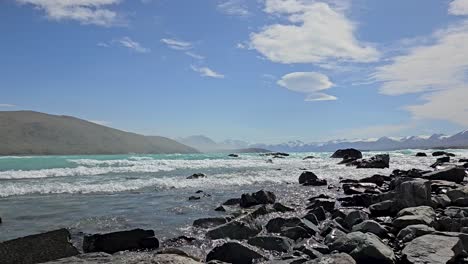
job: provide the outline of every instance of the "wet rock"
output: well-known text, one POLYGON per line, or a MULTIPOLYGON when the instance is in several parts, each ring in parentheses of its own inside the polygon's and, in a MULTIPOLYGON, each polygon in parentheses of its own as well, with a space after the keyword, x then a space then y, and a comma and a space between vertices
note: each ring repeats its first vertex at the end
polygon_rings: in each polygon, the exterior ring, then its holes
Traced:
POLYGON ((391 216, 395 215, 398 211, 398 210, 396 206, 396 202, 392 200, 387 200, 372 205, 368 208, 372 216, 376 217, 385 216, 391 216))
POLYGON ((294 247, 294 251, 295 250, 299 251, 305 254, 311 258, 311 259, 315 259, 320 257, 324 255, 322 253, 318 251, 313 248, 309 247, 308 245, 302 244, 303 245, 298 245, 294 247))
POLYGON ((320 186, 327 185, 327 181, 323 179, 319 179, 313 172, 309 171, 306 171, 302 172, 299 178, 299 183, 305 186, 320 186))
POLYGON ((280 235, 283 236, 287 237, 293 240, 296 240, 304 238, 309 238, 314 235, 310 233, 309 233, 307 229, 302 226, 297 226, 293 227, 286 227, 281 230, 280 235))
POLYGON ((376 222, 372 220, 366 220, 361 223, 357 224, 352 227, 352 231, 355 232, 372 233, 382 238, 387 236, 387 231, 383 226, 376 222))
POLYGON ((426 153, 422 152, 418 152, 418 154, 417 152, 415 156, 418 157, 425 157, 428 155, 426 153))
POLYGON ((223 244, 212 249, 207 255, 206 260, 208 262, 212 260, 217 260, 229 263, 236 264, 251 264, 256 260, 265 259, 265 257, 253 250, 236 242, 227 242, 223 244))
POLYGON ((392 223, 393 226, 399 229, 402 229, 410 225, 425 224, 423 225, 434 226, 435 216, 436 216, 435 212, 431 207, 427 206, 420 206, 418 207, 406 208, 402 210, 398 213, 397 217, 392 223))
POLYGON ((269 221, 266 226, 265 225, 267 231, 271 233, 280 233, 283 227, 293 227, 298 225, 302 222, 299 218, 295 217, 289 218, 278 217, 270 220, 269 221))
POLYGON ((432 153, 432 156, 442 156, 444 155, 454 157, 455 155, 455 154, 443 151, 436 151, 432 153))
POLYGON ((353 232, 348 234, 344 237, 340 238, 330 245, 330 249, 350 254, 358 263, 386 263, 391 264, 395 263, 396 259, 395 255, 392 249, 386 245, 375 235, 371 233, 353 232))
POLYGON ((358 194, 350 196, 342 197, 338 198, 337 200, 341 202, 341 205, 347 207, 347 206, 362 207, 368 207, 371 205, 382 201, 383 197, 379 195, 365 193, 363 194, 358 194))
POLYGON ((436 195, 431 198, 432 202, 432 207, 437 208, 445 208, 448 206, 450 206, 451 202, 450 198, 447 195, 443 194, 438 194, 440 195, 436 195))
POLYGON ((325 209, 321 206, 317 206, 319 207, 314 208, 307 213, 309 214, 314 214, 318 221, 322 221, 326 219, 326 213, 325 209))
POLYGON ((221 212, 226 212, 226 208, 222 205, 220 206, 219 206, 213 210, 221 212))
POLYGON ((241 200, 240 198, 232 198, 230 199, 229 199, 222 204, 223 205, 230 206, 235 205, 239 205, 241 200))
POLYGON ((348 228, 352 228, 353 226, 362 222, 369 219, 368 214, 360 210, 353 210, 347 214, 344 220, 344 222, 348 228))
POLYGON ((323 256, 313 260, 305 262, 307 264, 356 264, 356 261, 349 255, 345 253, 335 253, 337 254, 332 254, 323 256))
POLYGON ((74 256, 79 254, 78 250, 70 243, 70 233, 65 228, 40 234, 28 236, 7 241, 0 243, 0 262, 3 264, 16 264, 21 263, 28 264, 45 262, 74 256))
POLYGON ((468 207, 468 197, 461 197, 463 198, 459 198, 453 201, 452 204, 455 206, 464 207, 468 207))
POLYGON ((287 252, 291 249, 293 242, 292 240, 284 237, 274 236, 257 236, 259 237, 254 237, 249 239, 248 244, 267 250, 275 251, 280 252, 287 252))
POLYGON ((402 257, 407 263, 422 264, 426 263, 437 264, 443 264, 452 262, 464 253, 463 245, 460 239, 456 237, 449 237, 437 235, 429 235, 424 235, 417 238, 408 243, 402 252, 402 257))
POLYGON ((195 179, 206 178, 206 175, 202 173, 196 173, 192 175, 187 177, 187 179, 195 179))
POLYGON ((324 243, 327 245, 329 245, 333 243, 337 240, 347 235, 346 234, 346 233, 339 229, 335 228, 334 228, 327 234, 324 240, 324 243))
POLYGON ((347 183, 342 185, 343 190, 346 195, 360 194, 367 193, 377 194, 381 193, 380 189, 379 191, 376 184, 372 183, 347 183))
POLYGON ((381 186, 386 182, 384 181, 390 181, 390 177, 376 174, 375 175, 368 177, 360 179, 359 182, 368 183, 373 183, 380 187, 381 186))
POLYGON ((238 158, 239 156, 240 155, 234 154, 229 154, 228 157, 238 158))
POLYGON ((302 159, 304 160, 313 159, 316 157, 312 156, 307 156, 302 159))
POLYGON ((425 205, 430 206, 432 202, 431 199, 431 185, 429 181, 419 179, 408 181, 403 182, 396 187, 395 193, 395 197, 396 205, 398 208, 397 210, 404 208, 425 205))
POLYGON ((289 212, 296 211, 293 208, 286 206, 280 203, 276 203, 273 205, 273 209, 274 209, 278 212, 289 212))
POLYGON ((465 170, 465 168, 459 167, 451 167, 453 168, 449 168, 428 173, 423 174, 423 178, 431 180, 442 180, 449 181, 457 183, 461 183, 464 179, 466 175, 465 170))
POLYGON ((199 200, 202 198, 199 196, 190 196, 188 199, 190 201, 199 200))
POLYGON ((316 214, 310 213, 308 214, 307 214, 302 218, 306 219, 316 225, 320 224, 319 223, 319 221, 315 215, 316 214))
POLYGON ((311 205, 306 208, 309 209, 313 209, 321 207, 325 210, 330 212, 330 211, 334 210, 336 201, 334 199, 324 198, 318 198, 314 199, 311 205))
POLYGON ((218 226, 227 223, 228 221, 229 220, 224 217, 213 217, 209 218, 203 218, 197 219, 193 222, 193 226, 203 228, 208 228, 218 226))
POLYGON ((319 242, 315 239, 314 238, 310 238, 310 239, 305 240, 302 245, 306 248, 315 250, 323 254, 329 254, 330 252, 330 251, 329 247, 319 242))
POLYGON ((350 163, 358 168, 378 168, 382 169, 385 168, 389 168, 390 156, 387 154, 379 154, 367 159, 358 160, 352 163, 350 163))
POLYGON ((121 251, 143 250, 148 249, 156 249, 159 247, 159 243, 158 239, 154 237, 154 230, 133 229, 135 230, 115 232, 104 234, 97 234, 85 236, 83 240, 83 250, 85 253, 94 252, 103 252, 111 254, 121 251))
POLYGON ((445 156, 445 157, 438 158, 434 164, 430 165, 431 168, 435 168, 444 164, 445 163, 450 162, 450 158, 449 156, 445 156))
POLYGON ((206 233, 206 236, 211 239, 219 239, 226 238, 242 240, 243 239, 247 239, 255 236, 262 231, 262 227, 256 220, 249 216, 239 219, 235 220, 214 228, 210 230, 206 233))
POLYGON ((334 152, 334 154, 330 157, 333 158, 343 158, 347 155, 348 157, 358 159, 362 158, 362 153, 358 150, 351 148, 349 149, 340 149, 334 152))
POLYGON ((276 197, 274 193, 268 191, 260 190, 260 191, 250 194, 243 194, 241 197, 240 202, 240 206, 246 208, 256 205, 269 204, 274 204, 276 200, 276 197))
POLYGON ((435 232, 435 229, 426 225, 419 224, 417 225, 411 225, 404 228, 398 233, 397 238, 405 243, 410 241, 420 236, 421 236, 435 232))

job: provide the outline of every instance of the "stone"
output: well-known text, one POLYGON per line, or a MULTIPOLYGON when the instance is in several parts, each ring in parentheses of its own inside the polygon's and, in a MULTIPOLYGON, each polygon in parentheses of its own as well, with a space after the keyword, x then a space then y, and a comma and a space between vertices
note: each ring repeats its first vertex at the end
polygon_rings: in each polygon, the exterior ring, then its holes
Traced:
POLYGON ((229 263, 236 264, 250 264, 257 260, 266 259, 261 254, 251 249, 236 242, 227 242, 223 244, 212 249, 208 254, 206 258, 206 263, 213 260, 217 260, 229 263))
POLYGON ((415 156, 418 157, 427 157, 427 154, 423 152, 418 152, 418 154, 417 152, 415 156))
POLYGON ((360 179, 359 182, 368 183, 373 183, 380 187, 381 186, 386 182, 384 181, 390 180, 389 177, 381 175, 375 174, 375 175, 368 177, 360 179))
POLYGON ((28 236, 6 241, 0 243, 0 262, 3 264, 19 264, 17 263, 27 264, 40 263, 75 256, 79 254, 78 250, 70 243, 70 234, 68 230, 64 229, 60 229, 54 231, 28 236))
POLYGON ((293 242, 292 240, 284 237, 274 236, 259 236, 248 239, 248 244, 267 250, 281 252, 287 252, 291 249, 293 242))
POLYGON ((441 166, 445 163, 450 162, 450 158, 449 156, 445 156, 445 157, 438 158, 435 163, 429 166, 432 168, 438 168, 436 167, 441 166))
POLYGON ((326 219, 326 213, 325 209, 321 206, 317 206, 319 207, 314 208, 307 213, 310 214, 314 214, 316 217, 318 221, 322 221, 326 219))
POLYGON ((304 160, 313 159, 316 157, 312 156, 307 156, 302 159, 304 160))
POLYGON ((330 212, 330 211, 334 210, 336 201, 334 199, 324 198, 317 198, 313 200, 312 204, 307 207, 307 209, 314 209, 320 207, 321 207, 326 211, 330 212))
POLYGON ((195 179, 206 178, 206 175, 202 173, 196 173, 192 175, 187 177, 187 179, 195 179))
POLYGON ((190 196, 188 199, 190 201, 199 200, 202 198, 199 196, 190 196))
POLYGON ((223 205, 230 206, 234 205, 238 205, 240 204, 240 200, 242 199, 238 198, 232 198, 230 199, 229 199, 222 204, 223 205))
POLYGON ((465 168, 461 167, 452 167, 445 169, 439 170, 432 172, 423 174, 423 178, 430 180, 440 180, 451 181, 457 183, 461 183, 464 179, 466 175, 465 170, 465 168))
POLYGON ((327 245, 329 245, 333 243, 337 240, 347 235, 346 234, 346 233, 339 229, 335 229, 337 228, 333 229, 325 236, 324 243, 327 245))
POLYGON ((286 206, 280 203, 277 203, 273 204, 273 209, 274 209, 278 212, 289 212, 296 211, 293 208, 286 206))
POLYGON ((455 206, 464 207, 468 207, 468 197, 461 197, 463 198, 459 198, 453 201, 452 204, 455 206))
POLYGON ((262 226, 258 222, 258 221, 249 216, 237 219, 209 230, 206 234, 207 237, 211 239, 226 239, 226 238, 242 240, 243 239, 247 239, 255 236, 262 231, 262 226))
POLYGON ((327 185, 327 181, 322 179, 319 179, 313 172, 309 171, 303 171, 299 177, 299 184, 301 184, 305 186, 320 186, 327 185))
POLYGON ((452 156, 456 156, 452 153, 450 153, 443 151, 436 151, 432 153, 432 156, 440 156, 444 155, 454 157, 452 156))
POLYGON ((228 157, 238 158, 239 156, 240 155, 234 154, 229 154, 228 157))
POLYGON ((337 240, 329 246, 331 250, 335 250, 346 253, 350 254, 357 263, 375 263, 394 264, 396 260, 395 254, 391 248, 386 245, 375 235, 371 233, 353 232, 337 240))
POLYGON ((359 210, 353 210, 347 214, 345 219, 344 220, 346 227, 351 228, 355 225, 360 223, 364 221, 369 219, 368 214, 363 211, 359 210))
POLYGON ((343 253, 335 253, 337 254, 332 254, 323 256, 313 260, 305 262, 305 264, 356 264, 356 262, 349 254, 343 253))
POLYGON ((468 197, 468 186, 462 186, 464 187, 459 187, 459 188, 447 191, 447 196, 452 200, 450 201, 454 201, 459 198, 468 197))
POLYGON ((347 149, 340 149, 336 151, 332 154, 331 158, 343 158, 347 155, 348 157, 358 159, 362 158, 362 153, 358 150, 351 148, 347 149))
POLYGON ((387 200, 377 203, 376 203, 370 206, 369 209, 370 212, 373 217, 387 216, 391 216, 395 215, 398 211, 396 207, 396 202, 392 200, 387 200))
POLYGON ((269 204, 274 204, 276 200, 276 197, 274 193, 268 191, 260 190, 260 191, 250 194, 243 194, 241 197, 240 202, 240 206, 246 208, 256 205, 269 204))
POLYGON ((406 208, 402 210, 398 213, 397 217, 392 223, 393 226, 398 229, 402 229, 410 225, 414 225, 421 224, 431 226, 433 226, 435 222, 435 216, 436 216, 435 212, 431 207, 427 206, 420 206, 418 207, 406 208))
POLYGON ((357 224, 352 227, 352 231, 354 232, 358 232, 359 231, 365 233, 372 233, 382 238, 386 237, 388 232, 387 231, 384 227, 375 221, 371 220, 366 220, 361 223, 357 224))
POLYGON ((300 226, 297 226, 293 227, 286 227, 281 230, 280 235, 283 236, 287 237, 293 240, 296 240, 304 238, 309 238, 314 234, 309 233, 304 227, 300 226))
POLYGON ((228 221, 229 220, 224 217, 213 217, 209 218, 203 218, 197 219, 193 222, 193 226, 198 227, 204 228, 208 228, 218 226, 227 223, 228 221))
POLYGON ((220 212, 226 212, 226 208, 222 205, 217 207, 213 210, 220 212))
POLYGON ((450 206, 451 202, 450 198, 445 194, 438 194, 440 195, 436 195, 431 198, 432 202, 432 207, 437 208, 445 208, 448 206, 450 206))
POLYGON ((266 226, 266 230, 271 233, 280 233, 283 227, 292 227, 297 226, 301 223, 301 219, 300 219, 296 217, 288 218, 279 217, 269 220, 266 226))
POLYGON ((362 182, 364 183, 346 183, 342 185, 343 190, 346 195, 360 194, 367 193, 371 193, 376 194, 381 193, 380 189, 379 191, 376 184, 372 183, 366 183, 362 182))
POLYGON ((424 264, 428 263, 435 264, 443 264, 453 262, 458 257, 465 253, 461 240, 457 237, 450 237, 444 236, 427 234, 429 235, 424 235, 417 238, 408 243, 402 251, 402 257, 407 263, 416 264, 424 264))
POLYGON ((397 210, 404 208, 425 205, 429 206, 432 204, 431 197, 431 185, 429 181, 419 179, 415 179, 417 180, 405 181, 400 184, 396 186, 395 193, 395 198, 397 210))
POLYGON ((387 154, 379 154, 367 159, 356 160, 356 161, 349 164, 354 165, 358 168, 378 168, 380 169, 389 168, 390 156, 387 154))
POLYGON ((316 214, 310 213, 308 214, 307 214, 302 218, 306 219, 316 225, 320 224, 319 223, 319 221, 315 215, 316 214))
POLYGON ((156 249, 159 247, 159 243, 158 239, 154 236, 155 234, 153 230, 134 229, 134 230, 115 232, 104 234, 97 234, 84 236, 83 243, 83 250, 85 253, 96 252, 103 252, 111 254, 121 251, 143 250, 150 249, 156 249))
POLYGON ((315 239, 314 238, 310 238, 310 239, 305 240, 303 244, 301 245, 305 246, 305 248, 309 249, 313 249, 323 254, 329 254, 330 252, 330 251, 329 247, 319 242, 315 239))
POLYGON ((405 243, 410 241, 420 236, 427 235, 425 234, 430 234, 436 231, 435 229, 426 225, 419 224, 417 225, 411 225, 404 228, 398 233, 397 238, 405 243))

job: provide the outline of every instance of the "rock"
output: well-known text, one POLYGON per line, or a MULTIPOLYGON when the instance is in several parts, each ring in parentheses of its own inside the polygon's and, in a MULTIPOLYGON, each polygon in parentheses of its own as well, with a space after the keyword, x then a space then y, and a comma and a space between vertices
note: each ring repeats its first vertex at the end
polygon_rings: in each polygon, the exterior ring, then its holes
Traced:
POLYGON ((190 196, 188 199, 190 201, 199 200, 202 198, 199 196, 190 196))
POLYGON ((344 158, 345 156, 346 155, 351 158, 359 159, 362 158, 362 153, 358 150, 351 148, 349 149, 340 149, 334 152, 334 154, 330 157, 333 158, 344 158))
POLYGON ((359 182, 368 183, 373 183, 380 187, 381 186, 383 185, 386 180, 390 180, 390 178, 386 176, 376 174, 372 176, 360 179, 359 182))
POLYGON ((452 204, 455 206, 464 207, 468 207, 468 197, 461 197, 463 198, 459 198, 453 201, 452 204))
POLYGON ((99 234, 84 236, 83 243, 83 250, 85 253, 94 252, 103 252, 111 254, 121 251, 134 250, 156 249, 159 247, 159 243, 158 239, 154 237, 154 231, 152 230, 135 229, 135 230, 115 232, 111 233, 103 234, 99 234))
POLYGON ((443 264, 453 262, 456 258, 464 253, 462 241, 457 237, 449 237, 437 235, 424 235, 417 238, 408 243, 402 252, 402 257, 407 263, 416 264, 424 264, 428 263, 435 264, 443 264))
MULTIPOLYGON (((329 247, 319 242, 315 239, 313 238, 309 238, 311 239, 307 239, 302 245, 307 249, 312 249, 317 251, 321 253, 322 254, 329 254, 330 252, 330 251, 329 247)), ((299 250, 303 252, 305 251, 299 250)))
POLYGON ((453 201, 459 198, 468 197, 468 186, 462 186, 464 187, 459 187, 459 188, 447 191, 447 196, 453 201))
POLYGON ((293 241, 289 239, 284 237, 270 236, 259 236, 257 237, 253 237, 248 240, 248 244, 267 250, 275 251, 280 252, 288 252, 292 246, 293 241))
POLYGON ((346 195, 360 194, 367 193, 371 193, 375 194, 382 193, 378 189, 376 184, 372 183, 347 183, 342 185, 343 190, 346 195))
POLYGON ((260 190, 260 191, 250 194, 243 194, 241 197, 240 202, 240 206, 246 208, 256 205, 267 204, 274 204, 276 200, 276 197, 274 193, 268 191, 260 190))
POLYGON ((201 264, 201 262, 195 260, 189 257, 176 254, 158 254, 154 256, 147 262, 148 264, 150 260, 152 262, 150 263, 165 264, 201 264))
POLYGON ((302 159, 304 160, 313 159, 316 157, 312 156, 307 156, 302 159))
POLYGON ((314 214, 318 221, 322 221, 326 219, 326 214, 325 209, 321 206, 319 206, 309 211, 308 214, 314 214))
POLYGON ((395 263, 396 259, 395 255, 392 249, 386 245, 375 235, 371 233, 353 232, 348 234, 344 237, 340 238, 330 245, 330 249, 350 254, 354 259, 358 263, 386 263, 391 264, 395 263))
POLYGON ((334 228, 327 234, 324 240, 324 243, 327 245, 329 245, 333 243, 337 240, 341 238, 346 236, 346 233, 339 229, 335 228, 334 228))
POLYGON ((229 154, 228 156, 230 157, 237 158, 240 156, 236 154, 229 154))
POLYGON ((453 168, 449 168, 428 173, 423 174, 423 178, 430 180, 440 180, 451 181, 457 183, 461 183, 464 179, 466 175, 465 170, 465 168, 459 167, 451 167, 453 168))
POLYGON ((453 156, 451 157, 455 156, 455 154, 446 152, 444 151, 436 151, 432 153, 432 156, 442 156, 444 155, 449 156, 453 156))
POLYGON ((366 220, 361 223, 353 226, 352 229, 353 232, 357 232, 359 231, 365 233, 372 233, 382 238, 387 236, 387 231, 383 226, 376 222, 372 220, 366 220))
POLYGON ((445 157, 438 158, 434 164, 430 165, 431 168, 435 168, 444 164, 445 163, 450 162, 450 158, 449 156, 445 156, 445 157))
POLYGON ((273 205, 273 209, 274 209, 278 212, 289 212, 296 211, 293 208, 286 206, 280 203, 276 203, 273 205))
POLYGON ((68 230, 64 229, 60 229, 54 231, 28 236, 7 241, 0 243, 0 262, 3 264, 16 264, 20 263, 29 264, 45 262, 74 256, 79 254, 78 250, 70 243, 70 234, 68 230))
POLYGON ((398 210, 403 208, 419 206, 424 205, 430 206, 432 202, 431 199, 431 185, 429 181, 419 180, 421 179, 415 179, 417 180, 406 181, 400 184, 396 187, 395 194, 395 198, 397 209, 398 210))
POLYGON ((397 203, 392 200, 387 200, 372 205, 368 208, 372 216, 376 217, 385 216, 391 216, 395 215, 398 211, 397 207, 396 209, 396 204, 397 203))
POLYGON ((225 224, 221 225, 210 230, 206 234, 206 236, 211 239, 219 239, 226 238, 242 240, 243 239, 247 239, 255 236, 262 231, 262 226, 254 219, 250 216, 248 216, 240 219, 234 220, 225 224))
POLYGON ((202 173, 196 173, 192 175, 187 177, 187 179, 195 179, 206 178, 206 175, 202 173))
POLYGON ((224 217, 213 217, 209 218, 203 218, 197 219, 193 222, 193 226, 198 227, 204 228, 208 228, 218 226, 227 223, 228 221, 229 220, 224 217))
POLYGON ((212 249, 207 255, 206 260, 208 262, 212 260, 217 260, 229 263, 236 264, 250 264, 257 260, 261 259, 265 259, 265 257, 255 251, 236 242, 227 242, 223 244, 212 249))
POLYGON ((299 178, 299 183, 305 186, 320 186, 327 185, 327 181, 322 179, 319 179, 313 172, 309 171, 303 171, 299 178))
POLYGON ((431 207, 427 206, 420 206, 418 207, 406 208, 402 210, 398 213, 397 217, 392 223, 393 226, 399 229, 402 229, 410 225, 414 225, 421 224, 430 226, 434 225, 435 217, 436 216, 435 212, 431 207))
POLYGON ((427 155, 427 154, 423 152, 419 152, 414 156, 419 157, 426 157, 427 155))
POLYGON ((213 210, 221 212, 226 212, 226 208, 222 205, 220 206, 219 206, 213 210))
POLYGON ((302 218, 306 219, 316 225, 320 224, 319 223, 319 221, 315 215, 316 214, 310 213, 308 214, 307 214, 302 218))
POLYGON ((297 226, 301 223, 300 219, 296 217, 288 218, 277 217, 272 219, 268 221, 267 225, 265 226, 267 231, 271 233, 280 233, 283 227, 292 227, 297 226))
POLYGON ((283 236, 296 240, 300 238, 308 238, 315 234, 319 231, 317 226, 311 222, 306 219, 300 219, 296 217, 288 218, 283 218, 279 217, 270 220, 266 226, 266 230, 271 233, 279 233, 283 236))
POLYGON ((230 199, 229 199, 222 204, 223 205, 230 206, 235 205, 239 205, 241 200, 240 198, 232 198, 230 199))
POLYGON ((419 224, 417 225, 410 225, 404 228, 398 233, 397 238, 405 243, 410 241, 420 236, 428 234, 435 232, 435 229, 426 225, 419 224))
POLYGON ((283 236, 287 237, 293 240, 296 240, 304 238, 309 238, 314 234, 309 233, 304 227, 300 226, 297 226, 293 227, 286 227, 281 230, 280 235, 283 236))
POLYGON ((345 253, 335 253, 337 254, 326 255, 310 261, 305 262, 305 264, 356 264, 355 260, 349 255, 345 253))
POLYGON ((368 214, 363 211, 359 210, 354 210, 350 212, 349 212, 344 220, 346 227, 351 228, 355 225, 360 223, 364 221, 369 219, 368 214))
POLYGON ((358 168, 379 168, 381 169, 385 168, 389 168, 390 156, 387 154, 381 154, 373 156, 369 159, 366 159, 358 160, 350 164, 354 165, 358 168))
POLYGON ((432 207, 437 208, 445 208, 451 204, 451 201, 449 197, 445 194, 438 194, 440 195, 436 195, 431 198, 432 202, 432 207))
POLYGON ((314 209, 320 207, 327 211, 331 211, 334 210, 336 201, 334 199, 324 198, 316 198, 318 199, 314 199, 311 205, 306 208, 309 209, 314 209))

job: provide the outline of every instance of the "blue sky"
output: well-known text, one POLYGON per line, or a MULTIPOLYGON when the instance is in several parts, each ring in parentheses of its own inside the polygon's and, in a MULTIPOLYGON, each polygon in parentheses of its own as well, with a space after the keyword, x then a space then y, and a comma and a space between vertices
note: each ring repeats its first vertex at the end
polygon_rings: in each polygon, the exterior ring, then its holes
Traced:
POLYGON ((5 111, 28 109, 55 114, 71 115, 125 130, 146 134, 176 137, 203 134, 217 140, 231 138, 264 143, 273 143, 299 139, 307 142, 341 138, 362 138, 386 136, 425 135, 440 132, 451 134, 468 127, 468 0, 256 0, 5 0, 0 3, 1 62, 0 69, 0 110, 5 111))

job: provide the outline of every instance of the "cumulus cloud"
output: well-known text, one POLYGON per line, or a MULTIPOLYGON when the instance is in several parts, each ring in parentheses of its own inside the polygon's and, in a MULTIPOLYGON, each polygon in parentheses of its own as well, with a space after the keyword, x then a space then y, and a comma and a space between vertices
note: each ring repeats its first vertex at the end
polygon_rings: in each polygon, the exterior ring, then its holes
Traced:
POLYGON ((77 21, 83 24, 93 24, 101 26, 110 26, 122 22, 119 15, 116 11, 109 9, 110 6, 115 5, 121 2, 121 0, 15 0, 21 4, 27 4, 32 5, 46 13, 47 18, 58 21, 65 20, 72 20, 77 21))
POLYGON ((295 72, 284 75, 277 83, 279 85, 289 90, 296 92, 302 93, 306 95, 305 101, 321 101, 336 100, 337 98, 333 96, 323 93, 324 90, 331 88, 333 84, 326 75, 320 73, 314 72, 295 72))
POLYGON ((245 2, 245 0, 226 0, 228 1, 224 1, 220 2, 217 6, 217 9, 221 12, 228 15, 235 16, 246 16, 250 15, 250 13, 245 2))
POLYGON ((346 17, 341 8, 334 7, 329 3, 319 2, 307 0, 265 0, 265 6, 264 11, 269 14, 281 16, 285 16, 290 23, 268 25, 259 32, 250 34, 250 48, 255 49, 268 59, 274 62, 283 63, 322 63, 332 59, 355 62, 373 62, 378 60, 380 54, 373 45, 359 41, 355 36, 356 26, 353 22, 346 17))
POLYGON ((150 49, 144 47, 139 43, 135 41, 128 37, 124 37, 115 41, 121 45, 121 46, 129 49, 136 52, 141 53, 146 53, 150 52, 150 49))
POLYGON ((449 5, 449 14, 456 15, 468 15, 468 0, 453 0, 449 5))
POLYGON ((198 72, 201 76, 215 78, 222 78, 226 77, 224 75, 217 72, 207 67, 199 67, 192 65, 191 68, 193 71, 198 72))
POLYGON ((169 48, 177 50, 188 50, 192 49, 192 44, 189 42, 172 39, 163 38, 162 40, 161 38, 161 42, 167 45, 169 48))
POLYGON ((434 43, 414 46, 405 54, 394 57, 389 64, 377 68, 372 77, 375 80, 382 82, 380 89, 381 94, 394 96, 399 95, 415 93, 421 94, 422 103, 405 107, 416 118, 427 118, 447 120, 468 127, 468 108, 464 102, 468 102, 468 85, 467 81, 468 65, 468 46, 464 43, 468 43, 468 20, 461 24, 437 31, 431 37, 434 43))

